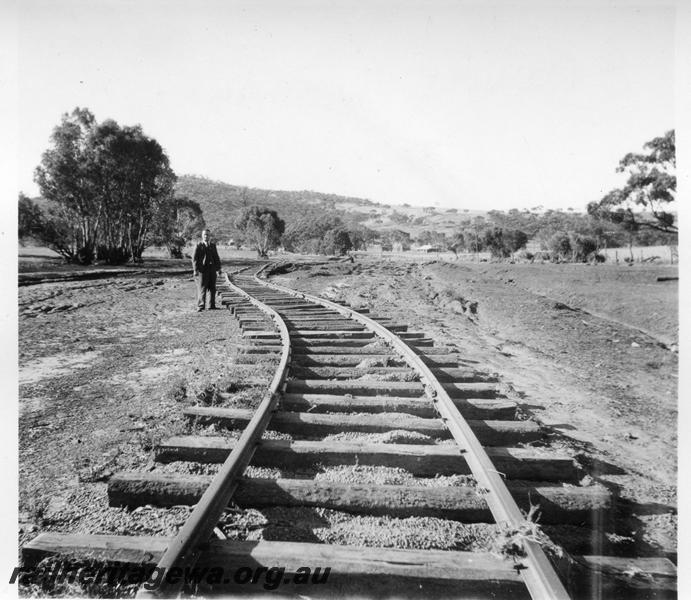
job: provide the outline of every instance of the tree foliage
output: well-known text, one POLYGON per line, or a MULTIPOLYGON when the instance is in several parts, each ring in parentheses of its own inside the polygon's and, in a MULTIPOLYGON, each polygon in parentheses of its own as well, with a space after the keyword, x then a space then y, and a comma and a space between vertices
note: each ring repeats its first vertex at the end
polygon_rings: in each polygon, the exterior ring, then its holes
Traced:
POLYGON ((586 262, 599 248, 596 240, 592 237, 570 232, 569 240, 571 251, 571 260, 574 262, 586 262))
POLYGON ((505 258, 509 256, 514 252, 522 248, 526 245, 528 239, 526 234, 519 230, 504 229, 495 227, 490 229, 485 230, 483 236, 483 245, 494 257, 505 258))
POLYGON ((559 231, 554 233, 547 242, 547 248, 553 258, 566 261, 571 257, 572 253, 571 239, 568 233, 563 231, 559 231))
MULTIPOLYGON (((18 206, 18 235, 21 244, 28 239, 53 250, 68 261, 75 261, 79 259, 82 248, 78 242, 80 232, 77 225, 64 216, 58 205, 49 205, 46 210, 20 192, 18 206)), ((81 256, 82 262, 87 257, 81 256)))
POLYGON ((326 254, 344 255, 353 248, 353 245, 348 231, 344 228, 341 227, 328 230, 324 237, 322 249, 326 254))
POLYGON ((352 222, 346 223, 340 214, 331 212, 316 217, 312 214, 292 221, 287 227, 283 242, 286 249, 290 251, 317 254, 343 254, 352 249, 363 249, 376 238, 376 233, 360 224, 352 222))
POLYGON ((275 211, 264 207, 251 206, 246 208, 242 209, 234 224, 235 226, 243 235, 245 242, 251 244, 261 258, 267 258, 269 250, 277 248, 280 243, 283 234, 285 230, 285 224, 275 211))
POLYGON ((99 200, 94 172, 94 154, 91 150, 91 139, 96 123, 93 114, 86 109, 77 108, 70 114, 64 114, 60 125, 55 128, 51 137, 52 147, 43 154, 41 163, 35 171, 35 181, 39 186, 42 196, 55 204, 45 217, 46 238, 58 237, 52 242, 68 260, 89 263, 94 259, 98 232, 102 213, 102 206, 99 200))
POLYGON ((628 174, 628 180, 623 187, 612 190, 599 201, 588 204, 588 213, 597 217, 622 226, 626 231, 635 232, 642 228, 649 228, 672 234, 678 233, 675 215, 666 209, 676 198, 676 167, 675 134, 673 129, 643 145, 647 153, 629 153, 621 159, 617 171, 628 174))
POLYGON ((171 202, 166 203, 161 207, 154 220, 155 224, 153 232, 153 244, 167 246, 171 258, 182 258, 182 250, 187 243, 200 236, 202 231, 206 226, 201 208, 198 203, 184 196, 175 196, 171 202))
POLYGON ((49 203, 39 222, 45 231, 39 236, 70 260, 87 264, 98 258, 110 263, 124 262, 129 259, 140 260, 144 249, 150 241, 153 218, 171 201, 175 177, 166 154, 158 143, 144 134, 140 126, 121 126, 111 119, 99 124, 88 109, 77 108, 70 114, 65 114, 51 136, 52 146, 43 154, 41 163, 35 171, 35 179, 43 196, 49 203))
POLYGON ((29 238, 33 238, 40 241, 36 236, 39 234, 42 215, 41 209, 31 199, 20 191, 18 199, 18 236, 20 243, 29 238))

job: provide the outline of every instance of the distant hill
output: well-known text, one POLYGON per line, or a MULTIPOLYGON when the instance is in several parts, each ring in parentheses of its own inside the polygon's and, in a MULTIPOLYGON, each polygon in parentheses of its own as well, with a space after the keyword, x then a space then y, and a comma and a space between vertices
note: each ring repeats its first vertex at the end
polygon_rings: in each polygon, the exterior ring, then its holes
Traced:
POLYGON ((179 176, 176 186, 176 193, 198 202, 202 209, 206 223, 220 242, 237 236, 233 223, 236 216, 243 207, 253 205, 264 206, 276 211, 288 224, 305 216, 337 212, 345 222, 357 222, 376 231, 403 230, 413 235, 425 229, 431 229, 441 232, 452 232, 462 221, 485 213, 481 211, 443 209, 428 207, 394 206, 384 205, 365 199, 311 191, 290 191, 268 190, 238 186, 193 175, 179 176))

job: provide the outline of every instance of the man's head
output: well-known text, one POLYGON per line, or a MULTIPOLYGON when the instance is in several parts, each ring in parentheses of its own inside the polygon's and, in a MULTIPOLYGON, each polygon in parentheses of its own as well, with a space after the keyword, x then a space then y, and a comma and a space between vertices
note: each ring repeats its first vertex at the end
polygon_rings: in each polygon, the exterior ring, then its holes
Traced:
POLYGON ((202 232, 201 236, 202 240, 204 243, 208 243, 210 240, 211 234, 210 230, 204 229, 202 232))

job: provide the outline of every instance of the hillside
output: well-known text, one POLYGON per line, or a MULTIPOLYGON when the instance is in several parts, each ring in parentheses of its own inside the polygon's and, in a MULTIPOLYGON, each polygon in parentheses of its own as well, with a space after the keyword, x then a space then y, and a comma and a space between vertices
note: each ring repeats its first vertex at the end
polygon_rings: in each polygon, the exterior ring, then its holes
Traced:
POLYGON ((243 207, 254 205, 265 206, 276 211, 288 223, 308 215, 317 215, 321 213, 338 213, 345 222, 356 222, 377 231, 399 229, 414 235, 425 229, 433 229, 440 232, 449 233, 459 226, 462 221, 484 213, 480 211, 435 209, 431 207, 392 206, 376 203, 366 199, 309 191, 290 191, 268 190, 238 186, 193 175, 179 176, 176 186, 176 193, 198 202, 202 209, 207 224, 219 241, 236 236, 233 224, 236 215, 243 207))

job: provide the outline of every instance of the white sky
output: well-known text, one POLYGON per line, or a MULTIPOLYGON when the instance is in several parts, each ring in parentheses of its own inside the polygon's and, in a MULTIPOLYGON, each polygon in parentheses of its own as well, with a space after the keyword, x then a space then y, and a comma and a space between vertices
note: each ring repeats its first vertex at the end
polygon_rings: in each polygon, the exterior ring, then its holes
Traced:
POLYGON ((461 2, 218 2, 29 0, 19 3, 19 189, 31 195, 38 193, 32 174, 62 113, 85 105, 101 120, 112 117, 122 124, 139 124, 167 150, 176 174, 198 174, 236 184, 275 189, 305 189, 364 197, 378 202, 465 208, 584 207, 622 181, 614 171, 620 157, 674 126, 674 8, 659 3, 613 4, 607 2, 492 4, 461 2))

